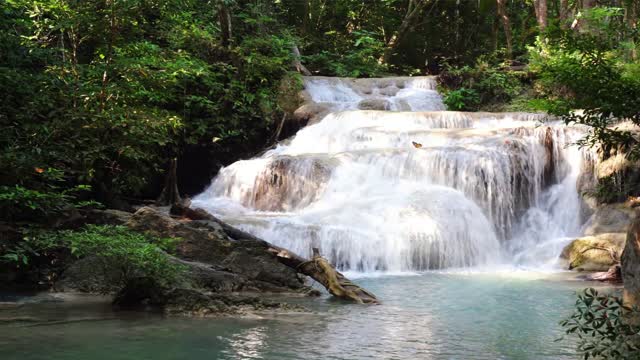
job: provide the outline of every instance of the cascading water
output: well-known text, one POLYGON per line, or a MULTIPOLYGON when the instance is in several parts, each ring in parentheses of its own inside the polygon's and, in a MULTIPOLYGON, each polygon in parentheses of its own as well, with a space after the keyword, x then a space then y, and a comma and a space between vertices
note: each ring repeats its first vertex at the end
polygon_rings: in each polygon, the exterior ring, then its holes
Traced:
POLYGON ((543 115, 514 113, 462 113, 445 111, 433 77, 372 79, 307 78, 306 87, 311 99, 333 110, 320 122, 303 129, 291 140, 257 158, 237 162, 221 170, 209 189, 194 199, 194 205, 205 208, 229 222, 271 242, 307 257, 315 246, 341 269, 361 271, 401 271, 509 264, 524 266, 540 266, 554 262, 568 236, 578 235, 580 227, 580 200, 576 187, 586 154, 569 145, 581 136, 581 130, 553 122, 542 123, 543 115), (388 111, 356 110, 370 107, 372 103, 388 111))

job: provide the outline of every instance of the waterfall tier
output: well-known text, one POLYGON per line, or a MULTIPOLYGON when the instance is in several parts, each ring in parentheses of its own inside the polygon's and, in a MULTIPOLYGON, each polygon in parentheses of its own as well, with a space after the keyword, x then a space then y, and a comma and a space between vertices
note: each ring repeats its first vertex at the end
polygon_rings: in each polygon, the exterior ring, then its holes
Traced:
POLYGON ((341 269, 364 271, 400 271, 466 267, 516 262, 521 265, 534 266, 553 260, 558 239, 576 234, 580 226, 580 200, 575 186, 587 154, 570 145, 582 135, 581 129, 546 120, 544 115, 520 113, 471 113, 439 111, 443 106, 432 77, 373 79, 306 78, 306 90, 313 101, 329 104, 333 110, 320 121, 299 131, 294 138, 257 158, 237 162, 221 170, 209 188, 194 200, 195 205, 206 208, 232 223, 267 240, 303 255, 309 255, 312 247, 316 247, 341 269), (389 103, 388 111, 352 110, 371 100, 389 103))

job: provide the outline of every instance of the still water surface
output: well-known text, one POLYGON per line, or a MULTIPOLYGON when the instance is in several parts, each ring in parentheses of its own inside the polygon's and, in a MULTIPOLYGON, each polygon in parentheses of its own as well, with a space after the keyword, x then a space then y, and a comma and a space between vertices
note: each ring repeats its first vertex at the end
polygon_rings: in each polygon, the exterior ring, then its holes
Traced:
POLYGON ((503 272, 498 274, 432 273, 410 276, 384 276, 360 278, 358 282, 378 295, 385 303, 378 306, 361 306, 342 303, 325 296, 313 299, 297 299, 311 311, 301 314, 284 314, 247 318, 166 318, 156 315, 136 313, 113 313, 103 301, 92 300, 79 303, 59 302, 33 303, 22 301, 20 305, 5 303, 0 306, 0 358, 7 360, 108 359, 192 359, 446 359, 576 359, 574 344, 570 339, 553 342, 563 334, 557 322, 571 313, 576 291, 595 284, 569 280, 567 274, 544 274, 525 272, 503 272))

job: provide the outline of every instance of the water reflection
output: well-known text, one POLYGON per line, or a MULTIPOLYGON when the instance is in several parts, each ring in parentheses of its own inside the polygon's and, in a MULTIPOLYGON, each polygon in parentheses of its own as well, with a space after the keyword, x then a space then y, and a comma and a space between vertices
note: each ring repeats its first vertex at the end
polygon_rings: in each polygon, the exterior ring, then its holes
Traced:
POLYGON ((224 351, 223 353, 230 356, 235 359, 259 359, 263 358, 267 336, 266 332, 267 328, 262 326, 258 326, 243 331, 235 335, 228 341, 230 349, 224 351))

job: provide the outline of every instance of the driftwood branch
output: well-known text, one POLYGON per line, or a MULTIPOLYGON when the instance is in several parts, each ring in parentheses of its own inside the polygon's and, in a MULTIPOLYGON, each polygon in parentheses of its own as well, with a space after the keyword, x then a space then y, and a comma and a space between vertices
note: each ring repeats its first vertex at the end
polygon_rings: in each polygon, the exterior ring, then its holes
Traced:
POLYGON ((604 247, 596 246, 590 246, 590 247, 582 251, 581 254, 585 254, 587 252, 591 250, 599 250, 604 251, 608 253, 613 262, 617 263, 621 262, 617 253, 614 249, 604 247))
POLYGON ((279 262, 295 270, 300 273, 312 278, 324 286, 333 296, 358 303, 365 304, 375 304, 379 303, 375 295, 355 284, 348 279, 331 265, 328 260, 321 256, 318 249, 314 248, 312 259, 306 259, 286 249, 274 245, 262 239, 256 237, 242 230, 236 228, 228 224, 202 209, 193 209, 181 204, 174 204, 171 209, 171 215, 182 216, 194 220, 205 220, 217 222, 229 237, 237 241, 250 240, 265 247, 265 250, 275 255, 279 262))
POLYGON ((303 75, 307 76, 311 76, 313 74, 302 64, 301 59, 301 54, 297 46, 298 45, 293 45, 291 49, 293 57, 293 65, 297 71, 303 75))

